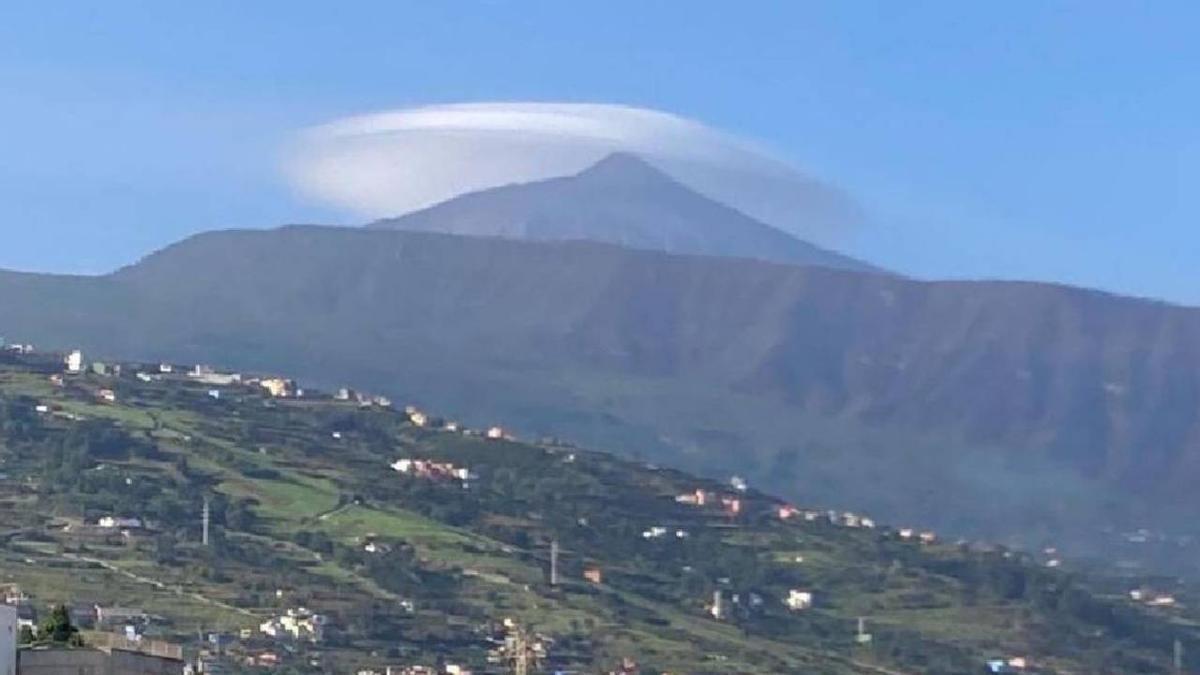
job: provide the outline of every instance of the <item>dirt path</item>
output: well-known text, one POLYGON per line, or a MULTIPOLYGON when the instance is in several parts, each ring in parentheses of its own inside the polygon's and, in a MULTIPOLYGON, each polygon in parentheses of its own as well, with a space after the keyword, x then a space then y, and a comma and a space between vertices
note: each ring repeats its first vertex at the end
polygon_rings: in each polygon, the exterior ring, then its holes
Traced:
POLYGON ((244 615, 250 617, 258 617, 254 613, 248 610, 213 599, 198 593, 188 592, 179 587, 172 587, 161 581, 123 569, 116 565, 100 559, 68 553, 63 553, 61 557, 78 562, 83 562, 97 565, 107 570, 121 575, 140 583, 150 585, 158 589, 170 592, 176 595, 193 599, 199 602, 244 615))

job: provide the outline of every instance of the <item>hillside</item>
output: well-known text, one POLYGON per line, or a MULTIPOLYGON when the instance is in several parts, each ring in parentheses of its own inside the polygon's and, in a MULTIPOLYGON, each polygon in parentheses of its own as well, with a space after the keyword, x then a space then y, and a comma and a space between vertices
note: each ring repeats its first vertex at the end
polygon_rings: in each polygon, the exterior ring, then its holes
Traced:
POLYGON ((18 585, 32 606, 92 603, 144 610, 144 634, 193 643, 197 631, 218 632, 227 669, 253 672, 272 655, 293 672, 352 672, 361 668, 442 663, 466 664, 477 672, 507 672, 503 657, 488 654, 519 631, 538 647, 535 672, 601 672, 633 657, 645 673, 983 673, 985 659, 1025 657, 1035 673, 1165 673, 1177 638, 1191 659, 1200 658, 1200 633, 1191 608, 1197 592, 1162 579, 1144 580, 1148 588, 1175 593, 1176 605, 1154 609, 1127 599, 1130 580, 1106 580, 1001 549, 928 541, 859 516, 800 501, 797 507, 761 492, 566 446, 487 437, 436 417, 396 411, 387 400, 359 394, 274 397, 250 374, 235 382, 218 372, 189 376, 183 367, 108 363, 79 374, 63 374, 60 356, 0 354, 0 508, 6 528, 0 563, 5 582, 18 585), (301 606, 326 618, 316 642, 271 639, 255 629, 268 618, 301 606), (206 498, 211 506, 210 544, 201 546, 201 509, 206 498), (559 545, 559 584, 548 579, 552 542, 559 545), (105 516, 138 520, 108 529, 94 525, 105 516), (810 594, 794 610, 783 602, 793 590, 810 594), (872 640, 855 640, 860 616, 872 640), (710 611, 715 592, 722 598, 721 617, 710 611))
POLYGON ((872 270, 870 265, 810 244, 690 189, 637 156, 618 152, 576 175, 530 183, 504 186, 460 196, 426 209, 369 225, 374 228, 549 241, 583 240, 617 244, 634 248, 677 253, 731 256, 859 270, 872 270))
POLYGON ((1060 286, 1023 283, 926 283, 885 275, 730 259, 667 255, 586 242, 544 243, 411 232, 293 227, 272 231, 220 231, 186 240, 113 275, 95 278, 0 274, 0 332, 13 339, 125 358, 174 359, 289 371, 331 388, 350 381, 459 416, 479 426, 500 419, 534 436, 556 436, 711 475, 739 473, 785 496, 804 495, 966 534, 985 534, 1015 544, 1102 553, 1136 565, 1150 560, 1195 574, 1195 522, 1200 507, 1192 488, 1200 474, 1200 311, 1060 286), (1125 546, 1122 533, 1149 527, 1163 546, 1125 546))

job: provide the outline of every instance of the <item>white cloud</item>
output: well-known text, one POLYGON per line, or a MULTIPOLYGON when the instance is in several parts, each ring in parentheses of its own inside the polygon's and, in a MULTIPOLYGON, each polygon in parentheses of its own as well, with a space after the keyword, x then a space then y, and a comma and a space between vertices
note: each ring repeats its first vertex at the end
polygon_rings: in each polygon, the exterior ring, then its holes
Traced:
POLYGON ((673 114, 619 105, 554 103, 470 103, 409 108, 345 118, 303 132, 286 154, 285 168, 289 178, 304 194, 368 219, 400 215, 470 191, 576 173, 615 150, 635 153, 697 190, 767 222, 820 241, 857 220, 857 210, 841 193, 807 176, 754 143, 673 114))

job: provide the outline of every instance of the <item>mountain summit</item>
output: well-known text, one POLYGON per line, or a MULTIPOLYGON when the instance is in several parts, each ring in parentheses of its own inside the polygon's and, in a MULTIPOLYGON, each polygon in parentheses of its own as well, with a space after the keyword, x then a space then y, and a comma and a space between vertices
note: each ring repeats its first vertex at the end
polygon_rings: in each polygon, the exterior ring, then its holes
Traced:
POLYGON ((377 221, 368 227, 535 240, 586 240, 612 243, 634 248, 680 253, 737 257, 865 271, 875 269, 865 263, 806 242, 692 190, 642 158, 628 153, 614 153, 575 175, 529 183, 508 185, 463 195, 437 205, 396 218, 377 221))

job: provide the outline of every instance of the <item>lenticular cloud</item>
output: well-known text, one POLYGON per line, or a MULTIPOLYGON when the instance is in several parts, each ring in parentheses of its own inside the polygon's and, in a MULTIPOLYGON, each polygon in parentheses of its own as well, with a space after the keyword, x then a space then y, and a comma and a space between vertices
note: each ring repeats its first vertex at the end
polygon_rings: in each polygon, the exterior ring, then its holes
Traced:
POLYGON ((392 217, 426 207, 467 192, 576 173, 616 150, 637 154, 692 188, 762 220, 804 236, 820 239, 856 221, 856 209, 842 194, 806 176, 751 142, 669 113, 618 105, 545 103, 474 103, 408 108, 340 119, 303 132, 288 153, 285 166, 289 178, 304 194, 366 218, 392 217))

